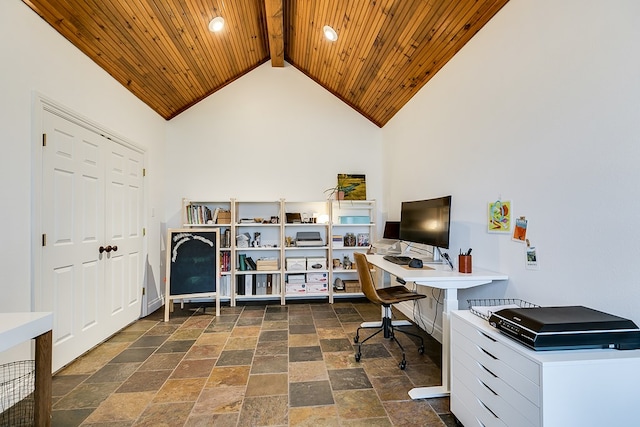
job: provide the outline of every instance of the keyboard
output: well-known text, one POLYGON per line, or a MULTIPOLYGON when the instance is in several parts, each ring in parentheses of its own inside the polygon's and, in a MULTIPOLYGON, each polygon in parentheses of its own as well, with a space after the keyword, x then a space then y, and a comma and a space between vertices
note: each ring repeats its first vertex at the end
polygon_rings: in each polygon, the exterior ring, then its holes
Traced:
POLYGON ((408 265, 412 258, 408 256, 390 255, 386 255, 382 257, 384 260, 400 265, 408 265))

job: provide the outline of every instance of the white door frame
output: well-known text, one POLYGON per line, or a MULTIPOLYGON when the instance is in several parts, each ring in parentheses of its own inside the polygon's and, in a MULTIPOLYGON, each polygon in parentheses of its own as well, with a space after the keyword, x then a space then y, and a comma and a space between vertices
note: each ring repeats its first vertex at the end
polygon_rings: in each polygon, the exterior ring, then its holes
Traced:
MULTIPOLYGON (((43 231, 42 224, 43 215, 41 201, 43 197, 42 174, 43 157, 42 152, 43 136, 43 113, 47 111, 85 128, 115 142, 142 154, 144 166, 147 162, 147 154, 145 149, 99 124, 66 107, 36 91, 32 93, 32 140, 31 225, 32 232, 31 239, 31 309, 35 310, 37 285, 42 279, 42 259, 41 252, 43 231)), ((147 268, 148 246, 147 239, 143 238, 142 247, 144 262, 143 268, 143 274, 147 268)), ((147 295, 143 292, 140 318, 148 314, 147 295)), ((148 212, 148 191, 146 179, 143 183, 144 189, 143 212, 148 212)), ((142 283, 143 291, 147 290, 147 275, 144 273, 142 283)), ((142 220, 144 228, 148 230, 147 217, 145 213, 142 220)))

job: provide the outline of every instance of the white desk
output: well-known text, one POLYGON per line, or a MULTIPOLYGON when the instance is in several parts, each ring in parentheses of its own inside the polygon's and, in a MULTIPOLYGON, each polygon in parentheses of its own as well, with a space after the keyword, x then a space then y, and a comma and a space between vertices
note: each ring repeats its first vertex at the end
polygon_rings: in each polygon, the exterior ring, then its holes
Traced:
POLYGON ((448 396, 450 392, 450 365, 451 361, 450 344, 450 312, 458 309, 457 290, 470 288, 490 283, 497 280, 507 280, 508 276, 501 273, 480 269, 474 266, 472 273, 467 274, 451 271, 450 267, 439 264, 431 264, 425 265, 433 269, 410 269, 405 266, 395 264, 383 259, 383 255, 376 255, 366 254, 368 262, 382 271, 400 278, 406 282, 414 282, 418 285, 444 290, 444 295, 442 319, 443 327, 442 350, 442 386, 412 388, 409 392, 410 398, 415 399, 448 396))
POLYGON ((0 353, 21 343, 35 338, 35 389, 34 426, 51 426, 52 390, 52 336, 53 314, 49 312, 26 312, 24 313, 0 313, 0 353))

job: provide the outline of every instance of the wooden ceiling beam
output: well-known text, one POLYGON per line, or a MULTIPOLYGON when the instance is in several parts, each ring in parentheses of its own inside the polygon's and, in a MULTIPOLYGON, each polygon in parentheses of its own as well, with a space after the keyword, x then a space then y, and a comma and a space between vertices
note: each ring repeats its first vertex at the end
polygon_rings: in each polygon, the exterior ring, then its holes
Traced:
POLYGON ((284 54, 283 15, 283 0, 265 0, 266 19, 267 23, 269 48, 271 59, 271 63, 273 67, 284 67, 284 54))

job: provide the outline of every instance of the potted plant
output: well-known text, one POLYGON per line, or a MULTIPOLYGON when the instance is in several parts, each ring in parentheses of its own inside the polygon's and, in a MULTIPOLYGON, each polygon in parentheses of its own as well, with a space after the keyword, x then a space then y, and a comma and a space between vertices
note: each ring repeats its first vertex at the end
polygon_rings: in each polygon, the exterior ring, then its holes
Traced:
POLYGON ((357 186, 351 183, 346 179, 347 175, 342 174, 338 174, 337 185, 329 188, 324 191, 328 199, 339 200, 337 201, 348 199, 349 194, 354 191, 357 186))

